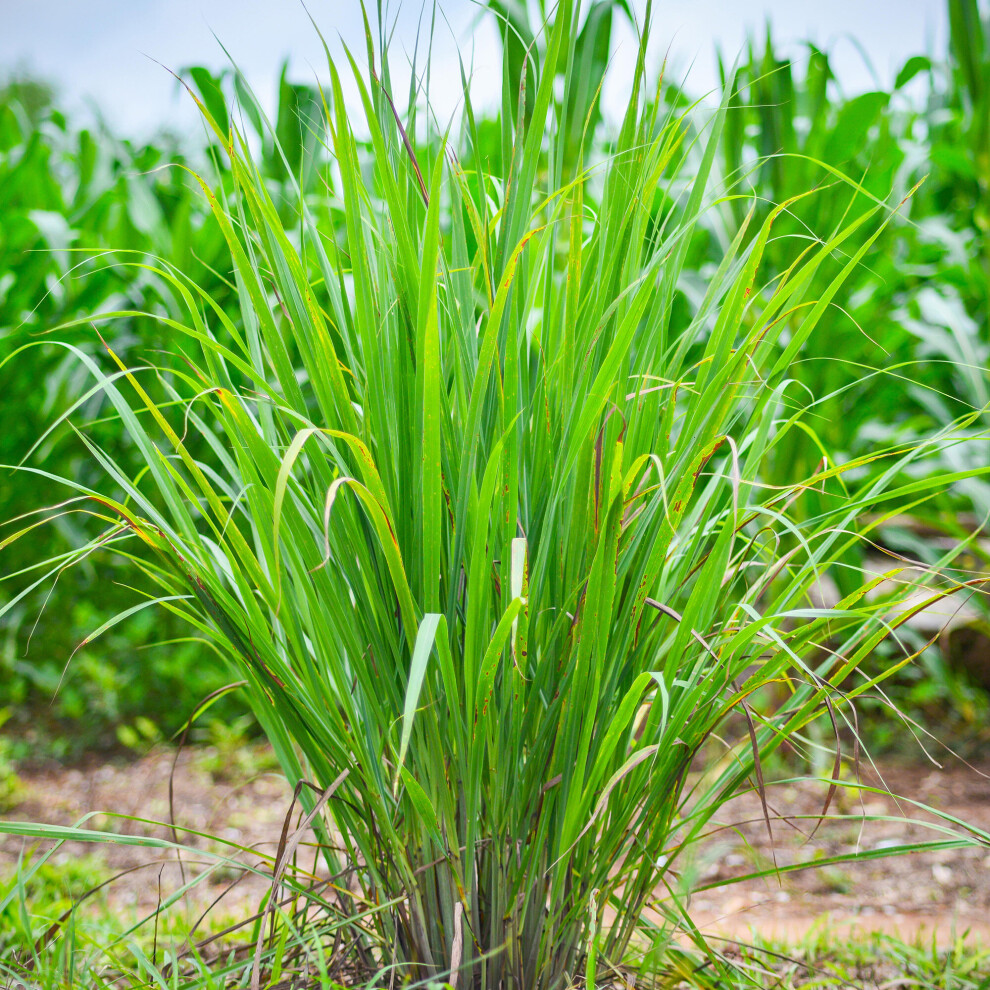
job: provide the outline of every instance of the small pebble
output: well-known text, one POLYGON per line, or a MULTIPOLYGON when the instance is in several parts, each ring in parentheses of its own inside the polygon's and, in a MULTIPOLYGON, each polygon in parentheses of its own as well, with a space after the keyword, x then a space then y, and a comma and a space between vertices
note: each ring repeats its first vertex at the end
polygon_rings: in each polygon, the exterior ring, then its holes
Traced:
POLYGON ((934 880, 942 886, 948 886, 952 881, 953 877, 953 873, 950 868, 939 863, 932 865, 932 875, 934 880))

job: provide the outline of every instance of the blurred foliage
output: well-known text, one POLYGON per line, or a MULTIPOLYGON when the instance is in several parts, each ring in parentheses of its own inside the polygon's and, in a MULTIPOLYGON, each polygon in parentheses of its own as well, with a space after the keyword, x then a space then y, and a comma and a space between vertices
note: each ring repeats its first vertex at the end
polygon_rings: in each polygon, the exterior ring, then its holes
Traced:
MULTIPOLYGON (((0 814, 4 814, 17 805, 24 793, 24 787, 14 767, 15 747, 10 739, 0 736, 0 814)), ((11 715, 10 707, 0 709, 0 729, 8 721, 11 715)))
MULTIPOLYGON (((0 342, 2 356, 11 358, 0 369, 0 413, 5 424, 0 461, 11 466, 26 458, 34 473, 3 471, 0 487, 0 518, 7 520, 61 498, 46 473, 66 473, 86 485, 103 472, 76 433, 63 425, 46 435, 48 427, 77 402, 77 416, 91 423, 98 443, 127 459, 126 440, 115 421, 101 421, 105 410, 100 395, 87 396, 87 373, 77 355, 110 365, 99 331, 101 313, 126 309, 133 315, 112 322, 112 347, 124 355, 138 350, 147 358, 176 346, 157 320, 140 315, 165 312, 162 283, 153 271, 120 267, 122 258, 157 256, 204 281, 221 306, 230 298, 230 289, 217 268, 223 257, 222 238, 185 173, 182 150, 170 139, 138 146, 116 138, 105 127, 75 130, 51 103, 47 88, 20 80, 0 90, 0 342), (55 327, 76 321, 72 353, 45 343, 45 335, 55 327)), ((74 749, 112 738, 112 724, 143 711, 173 730, 196 699, 222 683, 222 672, 203 661, 202 647, 190 642, 153 645, 176 636, 180 627, 164 613, 139 612, 92 648, 81 644, 105 619, 134 603, 134 572, 106 557, 43 580, 0 624, 0 694, 16 707, 9 729, 32 732, 36 741, 55 735, 74 749), (102 589, 96 609, 81 589, 95 585, 102 589)), ((43 576, 26 569, 42 552, 63 552, 89 537, 91 521, 81 513, 51 513, 51 524, 34 529, 31 541, 3 547, 0 602, 11 600, 43 576)), ((14 530, 34 521, 25 518, 13 524, 14 530)))
MULTIPOLYGON (((990 24, 975 0, 949 0, 950 46, 945 62, 918 55, 907 60, 886 90, 844 95, 825 52, 809 45, 798 60, 780 55, 768 30, 761 47, 751 42, 736 79, 722 152, 727 188, 756 195, 758 215, 787 202, 768 252, 779 251, 779 266, 794 239, 825 239, 871 200, 901 201, 896 215, 824 315, 802 361, 793 365, 789 393, 796 409, 811 405, 813 431, 804 442, 795 435, 779 446, 782 475, 796 464, 808 471, 826 450, 841 458, 865 454, 890 440, 911 443, 969 410, 983 410, 970 432, 984 436, 990 424, 990 352, 987 214, 990 24), (836 180, 839 171, 859 186, 836 180), (800 194, 817 186, 814 197, 800 194)), ((978 632, 979 621, 959 634, 942 634, 935 645, 918 633, 900 648, 921 651, 920 662, 903 669, 890 699, 910 716, 927 722, 936 717, 944 729, 984 744, 988 681, 980 673, 990 665, 990 640, 978 632)), ((907 559, 933 563, 956 540, 971 540, 965 577, 990 576, 985 524, 990 515, 990 485, 971 478, 910 509, 910 517, 880 529, 873 560, 852 553, 831 576, 843 593, 855 582, 861 566, 888 569, 907 559)), ((990 445, 984 440, 944 452, 920 470, 973 468, 990 460, 990 445)), ((895 746, 903 741, 904 730, 870 717, 881 705, 862 705, 877 744, 895 746)), ((737 226, 753 201, 749 196, 728 203, 737 226)), ((988 615, 985 585, 966 604, 969 610, 988 615)), ((857 247, 855 238, 833 260, 833 273, 846 264, 857 247)), ((819 503, 811 492, 804 510, 817 512, 819 503)), ((877 655, 878 665, 895 661, 893 655, 877 655)))
MULTIPOLYGON (((13 715, 7 730, 54 756, 65 757, 100 744, 140 750, 154 734, 174 734, 201 699, 230 679, 204 644, 188 638, 188 629, 163 609, 138 610, 90 644, 87 637, 137 601, 141 558, 129 564, 110 554, 43 575, 34 562, 82 545, 102 527, 97 504, 59 506, 64 491, 51 483, 51 475, 68 476, 87 487, 104 474, 102 465, 64 417, 85 428, 89 441, 130 467, 137 456, 101 392, 94 390, 83 357, 112 374, 116 367, 107 349, 147 369, 143 385, 156 397, 170 392, 170 375, 161 370, 184 346, 160 318, 176 309, 175 289, 162 274, 174 270, 207 291, 218 313, 234 315, 236 290, 223 237, 195 175, 207 176, 214 194, 224 196, 232 183, 223 157, 204 141, 189 148, 167 133, 141 145, 115 136, 104 123, 76 129, 56 107, 52 90, 42 82, 16 77, 0 90, 0 411, 6 425, 0 451, 0 520, 9 521, 1 539, 37 522, 30 539, 0 543, 0 607, 20 598, 0 621, 0 696, 10 700, 13 715), (56 329, 71 349, 45 342, 56 329), (100 587, 97 604, 84 588, 100 587), (31 471, 10 470, 23 462, 31 471)), ((331 177, 324 149, 320 91, 291 82, 282 70, 275 120, 271 123, 233 73, 193 66, 182 73, 189 94, 227 119, 227 105, 235 101, 258 139, 268 191, 288 229, 298 224, 299 190, 317 215, 326 216, 331 177)), ((215 716, 235 720, 245 707, 234 694, 218 701, 215 716)))
MULTIPOLYGON (((727 180, 751 188, 766 209, 788 201, 777 244, 792 238, 824 238, 871 198, 902 200, 897 215, 824 315, 806 359, 792 369, 796 407, 813 401, 816 430, 809 443, 792 442, 781 447, 781 465, 815 461, 824 449, 846 457, 865 453, 892 439, 908 443, 969 410, 983 410, 971 433, 985 436, 990 420, 990 347, 987 219, 990 22, 975 0, 949 0, 950 50, 944 63, 916 55, 902 66, 889 90, 843 96, 825 53, 809 45, 800 66, 776 53, 769 31, 761 51, 751 45, 732 96, 735 113, 724 143, 727 180), (836 167, 859 183, 857 191, 834 179, 836 167), (812 198, 793 199, 813 184, 824 188, 812 198)), ((990 640, 980 632, 980 620, 968 627, 940 635, 937 646, 918 633, 902 649, 921 650, 920 663, 904 668, 891 699, 908 714, 985 744, 990 640)), ((906 559, 932 563, 956 540, 971 540, 966 577, 990 576, 985 526, 990 514, 990 485, 971 478, 910 509, 910 517, 880 529, 873 567, 889 568, 906 559)), ((939 464, 960 471, 990 461, 990 445, 984 440, 939 453, 939 464)), ((869 718, 876 744, 897 746, 904 731, 869 718)), ((987 587, 982 586, 965 605, 987 617, 987 587)), ((863 556, 847 559, 849 577, 864 563, 863 556)), ((833 262, 838 269, 856 249, 853 244, 833 262)), ((734 200, 731 206, 738 220, 745 202, 734 200)), ((868 717, 877 710, 866 701, 862 709, 868 717)), ((841 568, 832 577, 845 590, 841 568)), ((878 655, 880 665, 897 658, 878 655)), ((814 512, 814 497, 804 504, 814 512)))
MULTIPOLYGON (((7 960, 25 952, 29 954, 45 929, 58 922, 61 917, 69 915, 75 905, 85 898, 90 909, 106 913, 106 892, 101 887, 111 876, 101 853, 73 854, 63 851, 54 855, 37 858, 29 854, 20 858, 13 864, 0 866, 0 902, 6 902, 0 910, 0 959, 7 960)), ((66 938, 73 940, 75 923, 70 916, 66 938)))

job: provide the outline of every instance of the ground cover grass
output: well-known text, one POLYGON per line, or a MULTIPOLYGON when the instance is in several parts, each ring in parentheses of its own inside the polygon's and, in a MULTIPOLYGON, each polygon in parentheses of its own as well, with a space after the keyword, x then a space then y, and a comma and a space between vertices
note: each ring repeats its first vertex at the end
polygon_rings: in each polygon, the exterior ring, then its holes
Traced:
MULTIPOLYGON (((793 371, 844 287, 893 223, 903 196, 886 201, 827 161, 826 168, 852 199, 815 237, 777 232, 813 189, 766 209, 747 190, 715 181, 735 83, 716 110, 681 111, 663 100, 645 59, 647 23, 626 118, 606 145, 590 126, 579 9, 563 3, 528 51, 517 89, 507 84, 493 144, 483 140, 466 91, 464 125, 450 130, 431 119, 416 89, 398 112, 385 44, 370 33, 365 67, 328 65, 328 84, 304 132, 328 148, 325 166, 285 157, 285 183, 277 186, 231 115, 202 99, 230 182, 201 188, 232 265, 233 309, 168 261, 131 263, 169 289, 164 312, 120 307, 95 322, 156 319, 185 360, 131 363, 110 344, 99 361, 65 336, 94 322, 72 318, 54 333, 96 384, 136 454, 131 463, 89 431, 80 434, 100 482, 25 468, 66 492, 62 507, 104 527, 93 543, 51 558, 38 584, 95 552, 114 552, 141 572, 148 597, 119 618, 159 605, 210 641, 244 689, 322 841, 326 871, 339 879, 336 904, 309 892, 323 913, 317 937, 344 941, 358 979, 549 987, 600 982, 636 957, 646 973, 678 972, 709 983, 738 978, 738 967, 694 932, 675 872, 721 807, 740 787, 757 789, 770 827, 763 763, 786 744, 799 753, 855 728, 851 704, 913 655, 876 670, 863 664, 908 622, 917 593, 933 603, 970 582, 951 546, 925 568, 891 567, 882 579, 856 569, 857 548, 903 512, 981 478, 987 467, 954 455, 986 443, 975 408, 907 437, 889 434, 864 451, 797 459, 792 451, 816 439, 815 397, 793 371), (814 595, 824 575, 838 575, 840 602, 823 608, 814 595), (364 116, 344 104, 339 71, 353 71, 364 116), (694 936, 690 958, 670 938, 677 926, 694 936), (714 740, 725 752, 689 777, 714 740)), ((287 946, 314 945, 288 915, 266 959, 266 978, 277 983, 287 946)), ((237 958, 189 979, 260 978, 261 966, 237 958)), ((85 831, 3 824, 37 838, 82 837, 85 831)), ((987 837, 947 820, 943 842, 985 842, 987 837)), ((241 87, 245 116, 261 114, 241 87)))
POLYGON ((863 937, 832 929, 825 923, 795 944, 757 939, 734 950, 753 982, 739 985, 774 988, 781 990, 883 987, 887 990, 905 990, 916 987, 937 987, 949 990, 983 990, 990 979, 990 956, 986 947, 968 939, 963 931, 946 947, 922 936, 907 940, 880 933, 863 937))
MULTIPOLYGON (((99 866, 81 864, 70 871, 46 870, 47 895, 18 901, 3 928, 4 950, 0 971, 11 987, 119 987, 174 986, 207 988, 246 985, 256 933, 242 927, 245 918, 218 911, 195 930, 179 913, 133 933, 124 912, 111 912, 95 897, 65 918, 66 892, 84 893, 78 881, 99 866), (36 933, 58 925, 60 934, 47 951, 35 952, 36 933), (31 965, 11 968, 8 961, 16 951, 31 965), (174 955, 163 945, 187 946, 174 955)), ((984 990, 990 979, 990 948, 963 930, 946 940, 922 933, 905 938, 881 932, 863 932, 825 920, 800 938, 784 941, 758 936, 711 939, 724 964, 717 977, 689 956, 670 953, 667 963, 642 976, 650 985, 665 990, 743 990, 799 990, 882 987, 891 990, 938 986, 939 990, 984 990)), ((302 932, 280 913, 272 948, 263 955, 268 966, 273 954, 282 952, 281 964, 272 966, 271 986, 306 985, 327 990, 351 984, 346 973, 328 963, 333 947, 323 946, 313 932, 302 932)), ((630 974, 612 973, 606 985, 625 986, 630 974)))
MULTIPOLYGON (((15 892, 0 921, 0 959, 30 964, 30 973, 22 966, 13 970, 34 986, 142 985, 149 982, 175 985, 175 976, 163 972, 173 950, 184 956, 178 985, 216 985, 218 962, 236 950, 245 961, 253 951, 258 937, 253 920, 264 887, 257 883, 246 891, 244 873, 234 865, 203 861, 203 842, 197 842, 197 850, 184 853, 187 879, 211 864, 213 869, 182 897, 154 917, 155 896, 168 901, 180 878, 172 855, 158 860, 153 849, 137 847, 97 848, 61 847, 39 865, 42 849, 0 867, 0 882, 4 893, 15 892), (192 955, 182 947, 197 944, 204 961, 198 972, 192 955), (149 912, 153 916, 143 925, 138 924, 149 912), (148 968, 151 958, 157 959, 157 967, 148 968), (34 954, 35 942, 45 947, 34 954)), ((868 934, 879 919, 888 932, 893 921, 914 932, 919 916, 898 919, 885 915, 888 908, 906 909, 906 902, 891 898, 880 911, 875 883, 867 878, 879 867, 912 879, 921 888, 933 886, 927 872, 931 857, 918 861, 827 867, 806 878, 810 883, 860 886, 860 904, 874 905, 876 916, 857 916, 855 898, 847 895, 844 908, 833 899, 827 902, 832 921, 815 926, 808 934, 791 934, 786 942, 751 934, 776 930, 801 932, 805 925, 793 923, 816 910, 816 901, 796 901, 793 883, 803 875, 784 875, 782 889, 775 880, 756 884, 751 893, 773 901, 790 889, 796 918, 780 911, 744 910, 738 915, 738 886, 697 892, 690 902, 708 931, 719 930, 733 938, 713 938, 713 945, 735 965, 747 969, 757 986, 790 985, 882 985, 885 979, 920 980, 922 985, 953 986, 952 975, 973 977, 972 984, 960 979, 958 986, 978 985, 987 972, 981 972, 986 928, 972 909, 960 918, 954 931, 947 930, 947 906, 921 923, 939 926, 938 939, 907 935, 898 940, 868 934), (713 923, 714 916, 734 917, 728 932, 713 923), (975 934, 966 931, 969 917, 982 929, 975 934), (763 954, 747 950, 758 944, 772 951, 763 954), (714 905, 705 902, 714 894, 714 905)), ((201 813, 211 818, 210 805, 239 793, 256 770, 244 771, 211 796, 207 780, 195 786, 192 778, 209 771, 209 753, 189 753, 176 779, 176 810, 183 825, 202 828, 203 817, 187 818, 199 793, 209 801, 201 813)), ((244 846, 274 852, 279 830, 278 818, 288 809, 289 795, 283 786, 268 828, 256 824, 268 811, 256 806, 252 813, 232 812, 226 824, 252 822, 249 833, 240 832, 244 846), (274 840, 264 847, 253 844, 260 835, 274 840)), ((129 796, 151 769, 115 767, 116 784, 102 776, 81 809, 124 807, 105 795, 123 788, 129 796)), ((708 884, 714 879, 709 866, 725 859, 724 833, 703 844, 696 865, 683 864, 708 884)), ((90 823, 95 829, 170 837, 169 828, 149 830, 135 822, 104 815, 90 823)), ((825 823, 816 840, 828 842, 828 834, 847 829, 867 847, 877 844, 869 837, 881 823, 868 824, 865 836, 861 821, 825 823)), ((281 979, 303 970, 319 952, 288 941, 281 979)), ((302 880, 313 864, 312 851, 304 841, 292 878, 302 880)), ((319 985, 349 984, 353 978, 337 963, 319 985)), ((787 827, 775 823, 780 863, 789 863, 787 827)), ((152 794, 168 790, 168 753, 160 754, 166 768, 153 776, 152 794)), ((218 840, 207 841, 206 848, 258 863, 248 851, 237 852, 218 840)), ((662 986, 689 986, 673 971, 650 975, 662 986)), ((64 771, 44 781, 64 780, 70 793, 77 787, 87 790, 84 781, 73 782, 74 773, 64 771)), ((856 810, 858 798, 847 799, 841 789, 835 804, 844 815, 856 810)), ((962 807, 926 794, 922 798, 959 816, 962 807)), ((749 813, 740 809, 726 820, 747 821, 759 804, 751 799, 749 813)), ((283 924, 278 921, 272 951, 278 951, 283 924)), ((803 810, 816 811, 814 797, 809 791, 803 810)), ((271 802, 271 789, 266 787, 255 800, 271 802)), ((752 823, 745 831, 759 844, 759 832, 752 823)), ((63 809, 58 820, 71 821, 76 812, 63 809)), ((28 786, 37 800, 40 781, 34 778, 28 786)), ((770 866, 769 851, 751 858, 770 866)), ((956 773, 957 783, 974 782, 966 773, 956 773)), ((704 987, 707 968, 692 983, 704 987)), ((245 977, 250 965, 244 961, 237 972, 245 977)), ((934 853, 937 862, 948 862, 946 853, 934 853)), ((955 790, 938 788, 943 800, 955 790)), ((885 828, 897 830, 903 826, 891 821, 885 828)), ((227 829, 209 829, 231 837, 227 829)), ((724 981, 721 986, 748 985, 724 981)), ((194 838, 182 830, 185 842, 194 838)), ((319 929, 309 932, 314 942, 319 929)), ((798 809, 788 800, 790 813, 798 809)))

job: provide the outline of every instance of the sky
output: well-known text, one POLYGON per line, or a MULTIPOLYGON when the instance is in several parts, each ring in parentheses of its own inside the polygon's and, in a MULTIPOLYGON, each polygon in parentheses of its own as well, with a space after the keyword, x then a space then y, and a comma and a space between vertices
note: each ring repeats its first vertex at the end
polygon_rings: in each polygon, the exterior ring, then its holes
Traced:
MULTIPOLYGON (((323 48, 301 0, 0 0, 0 78, 24 69, 55 82, 69 109, 81 109, 94 100, 117 132, 130 136, 147 136, 163 125, 180 132, 198 123, 195 110, 163 66, 176 70, 197 63, 219 68, 228 64, 225 47, 265 105, 272 106, 279 67, 289 57, 291 75, 302 82, 326 77, 323 48)), ((655 0, 653 38, 659 57, 669 51, 671 66, 692 92, 703 93, 716 82, 715 46, 732 59, 742 49, 748 30, 761 32, 768 17, 783 51, 798 56, 805 38, 829 49, 836 72, 848 91, 863 91, 891 83, 900 65, 912 54, 942 52, 947 34, 945 0, 698 0, 655 0)), ((473 65, 475 95, 492 100, 497 92, 499 59, 494 28, 473 0, 441 0, 432 65, 431 102, 440 116, 455 111, 460 92, 457 50, 473 65)), ((357 53, 364 52, 359 0, 308 0, 307 8, 336 53, 341 38, 357 53)), ((417 21, 424 0, 382 1, 396 15, 396 51, 415 50, 417 21)), ((623 72, 633 61, 636 39, 628 29, 615 37, 615 77, 604 97, 606 108, 621 105, 623 72)), ((634 0, 640 12, 646 0, 634 0)))

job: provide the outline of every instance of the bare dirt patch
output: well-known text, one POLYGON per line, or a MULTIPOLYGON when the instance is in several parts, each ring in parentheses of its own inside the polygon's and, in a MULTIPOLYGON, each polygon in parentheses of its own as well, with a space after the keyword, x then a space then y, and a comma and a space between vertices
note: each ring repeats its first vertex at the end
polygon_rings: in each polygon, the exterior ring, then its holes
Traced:
MULTIPOLYGON (((990 942, 990 846, 981 844, 804 869, 698 892, 692 900, 693 915, 703 930, 738 937, 750 932, 790 939, 798 937, 823 919, 849 933, 880 931, 911 939, 920 934, 935 934, 941 943, 966 931, 990 942)), ((814 832, 816 822, 802 817, 820 814, 826 787, 811 784, 787 785, 768 791, 773 839, 771 844, 758 795, 746 793, 727 805, 720 818, 729 828, 713 836, 706 846, 701 867, 703 883, 725 882, 774 863, 782 868, 806 862, 811 868, 822 860, 860 850, 879 850, 952 837, 935 832, 924 823, 966 831, 894 795, 905 795, 948 816, 990 832, 990 763, 967 766, 958 763, 940 769, 932 764, 896 765, 861 769, 860 783, 891 792, 884 794, 840 788, 828 813, 848 817, 826 821, 814 832), (884 817, 915 820, 913 824, 892 820, 864 820, 884 817)))
MULTIPOLYGON (((852 932, 885 931, 909 938, 926 931, 944 941, 967 930, 990 943, 990 848, 980 845, 783 873, 778 877, 725 883, 769 865, 817 864, 821 859, 861 849, 878 849, 939 838, 920 822, 938 820, 914 806, 884 795, 839 789, 830 812, 851 816, 841 821, 825 821, 809 839, 815 823, 798 817, 820 813, 825 788, 804 783, 773 788, 767 795, 774 817, 772 847, 757 794, 745 794, 728 804, 719 818, 725 827, 708 838, 695 865, 697 882, 722 885, 692 895, 692 915, 705 932, 740 938, 754 931, 766 936, 797 937, 821 919, 852 932), (917 824, 856 819, 863 814, 916 818, 917 824)), ((174 754, 161 749, 135 762, 90 763, 74 768, 53 767, 24 773, 25 797, 6 819, 72 825, 93 811, 106 813, 87 820, 87 826, 124 834, 171 838, 168 827, 134 819, 169 820, 169 777, 174 754)), ((273 773, 216 779, 195 749, 180 753, 174 777, 174 806, 180 841, 201 850, 233 851, 206 836, 216 836, 244 848, 240 861, 263 864, 257 853, 274 854, 292 795, 284 779, 273 773)), ((990 832, 990 776, 990 761, 976 766, 888 765, 881 769, 883 782, 864 768, 861 781, 914 799, 990 832)), ((57 851, 56 859, 100 852, 109 874, 131 870, 109 886, 106 899, 111 907, 150 911, 182 881, 175 854, 136 846, 69 843, 57 851)), ((226 867, 189 895, 188 909, 199 911, 224 892, 225 917, 251 914, 265 888, 264 879, 226 867)), ((0 875, 37 841, 0 837, 0 875)), ((195 855, 185 854, 185 867, 195 873, 195 855)))
MULTIPOLYGON (((158 750, 136 761, 87 762, 74 768, 53 767, 20 773, 25 792, 21 802, 5 819, 74 826, 87 816, 84 827, 125 836, 144 836, 177 841, 183 845, 264 867, 263 855, 274 856, 293 795, 284 778, 275 772, 244 776, 235 772, 220 778, 203 768, 203 755, 195 750, 181 751, 173 771, 174 751, 158 750), (170 829, 169 779, 176 832, 170 829)), ((113 910, 132 909, 137 915, 153 911, 163 898, 214 860, 188 852, 181 853, 182 864, 175 852, 127 844, 75 842, 64 843, 51 858, 56 867, 72 857, 97 854, 104 860, 107 875, 122 874, 106 886, 105 897, 113 910)), ((186 907, 200 911, 228 888, 224 899, 225 915, 256 905, 267 886, 261 877, 222 864, 205 882, 188 894, 186 907)), ((47 851, 51 843, 0 835, 0 874, 28 850, 47 851)))

